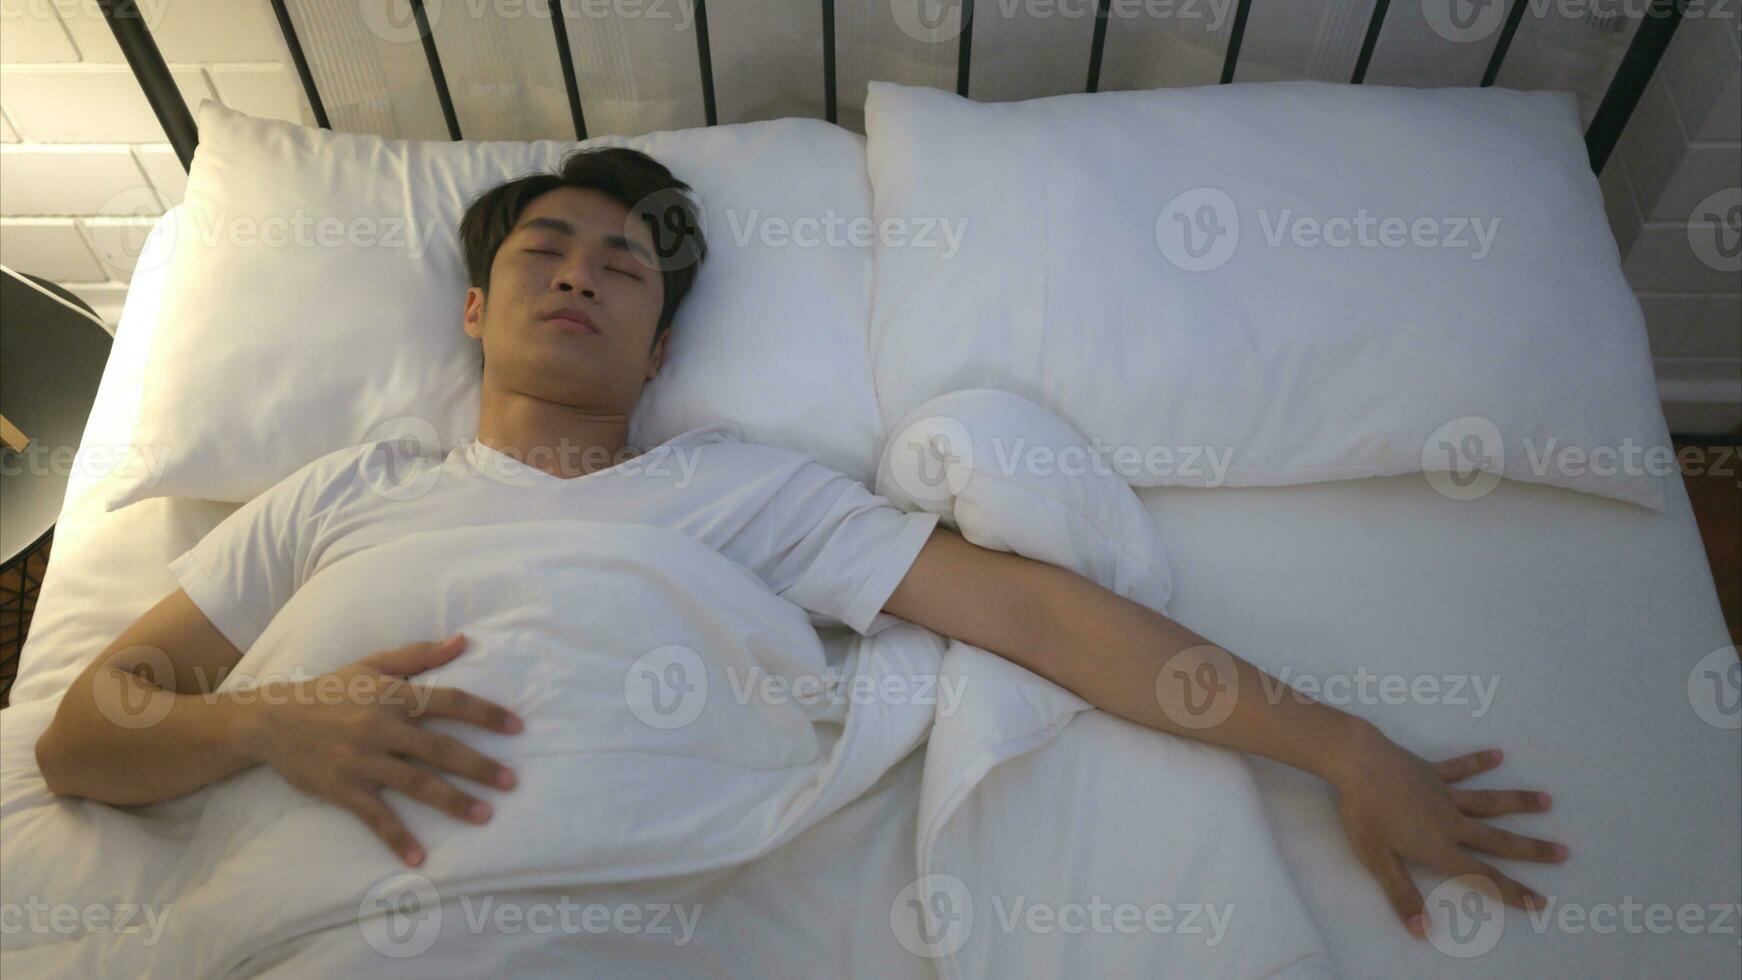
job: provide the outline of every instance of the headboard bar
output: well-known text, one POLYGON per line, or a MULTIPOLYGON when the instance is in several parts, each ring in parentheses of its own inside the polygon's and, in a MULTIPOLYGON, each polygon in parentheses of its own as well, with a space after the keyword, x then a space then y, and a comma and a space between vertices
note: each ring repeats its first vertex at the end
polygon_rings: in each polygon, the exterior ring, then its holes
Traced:
POLYGON ((1369 21, 1351 78, 1351 84, 1363 84, 1389 7, 1390 0, 1378 0, 1369 21))
POLYGON ((197 142, 197 126, 134 0, 99 0, 100 8, 133 73, 141 86, 168 139, 185 169, 190 168, 197 142))
POLYGON ((1481 87, 1491 87, 1497 78, 1507 53, 1525 12, 1528 0, 1513 0, 1513 5, 1503 26, 1481 81, 1481 87))
MULTIPOLYGON (((712 126, 717 124, 717 116, 714 85, 714 74, 712 64, 705 0, 694 0, 695 30, 704 106, 705 125, 712 126)), ((561 12, 560 1, 556 9, 561 12)))
POLYGON ((1237 7, 1220 79, 1220 84, 1228 84, 1232 82, 1235 74, 1241 45, 1250 10, 1251 0, 1239 0, 1237 7))
POLYGON ((316 121, 321 128, 331 129, 330 122, 299 39, 297 35, 284 0, 271 0, 277 21, 316 121))
MULTIPOLYGON (((1652 0, 1642 19, 1585 135, 1592 170, 1601 173, 1683 17, 1688 0, 1652 0)), ((184 168, 190 168, 198 138, 196 124, 137 6, 137 0, 97 0, 103 14, 184 168)), ((409 0, 450 138, 462 139, 460 125, 422 0, 409 0)), ((577 139, 588 138, 575 67, 559 0, 547 0, 556 46, 577 139)), ((331 124, 284 0, 271 2, 299 78, 319 126, 331 129, 331 124)), ((836 0, 822 0, 825 115, 829 122, 837 122, 836 0)), ((695 0, 695 31, 706 125, 718 123, 705 0, 695 0)), ((1494 85, 1530 1, 1514 0, 1479 84, 1486 87, 1494 85)), ((1391 1, 1377 0, 1365 32, 1351 82, 1364 83, 1391 1)), ((968 97, 974 2, 961 0, 961 28, 958 36, 957 93, 968 97)), ((1238 0, 1220 79, 1225 84, 1233 81, 1252 0, 1238 0)), ((1098 91, 1105 43, 1108 0, 1098 0, 1085 91, 1098 91)))
POLYGON ((1635 33, 1611 83, 1586 133, 1586 141, 1592 169, 1601 173, 1681 21, 1688 0, 1653 0, 1635 33))
MULTIPOLYGON (((565 18, 553 14, 549 18, 552 26, 572 119, 577 140, 588 139, 578 85, 577 75, 572 58, 565 18)), ((547 0, 547 8, 549 3, 558 3, 558 0, 547 0)))
POLYGON ((458 141, 462 139, 462 133, 451 97, 423 0, 410 0, 410 8, 419 32, 421 43, 437 94, 439 103, 451 140, 458 141))

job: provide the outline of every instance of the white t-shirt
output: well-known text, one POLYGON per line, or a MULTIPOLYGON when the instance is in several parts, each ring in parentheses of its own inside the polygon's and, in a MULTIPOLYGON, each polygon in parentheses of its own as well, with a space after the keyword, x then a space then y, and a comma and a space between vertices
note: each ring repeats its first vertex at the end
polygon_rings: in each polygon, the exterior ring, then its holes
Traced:
POLYGON ((575 478, 558 478, 474 440, 446 452, 421 452, 390 440, 347 447, 313 461, 232 513, 191 549, 172 561, 168 570, 197 606, 237 648, 246 652, 290 596, 321 569, 381 542, 429 529, 563 518, 662 526, 684 532, 757 575, 772 591, 808 611, 816 626, 845 626, 867 636, 899 620, 881 610, 938 522, 937 514, 903 512, 853 479, 798 451, 743 441, 736 422, 700 426, 616 465, 575 478))

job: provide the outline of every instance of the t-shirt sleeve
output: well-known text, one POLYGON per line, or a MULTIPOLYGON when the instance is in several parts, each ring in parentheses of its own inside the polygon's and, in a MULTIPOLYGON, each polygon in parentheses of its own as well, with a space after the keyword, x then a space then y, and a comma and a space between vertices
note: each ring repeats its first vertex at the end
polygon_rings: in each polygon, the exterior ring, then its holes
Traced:
POLYGON ((356 469, 356 451, 344 449, 311 462, 232 512, 189 550, 172 560, 168 567, 173 578, 220 632, 244 653, 257 641, 261 632, 311 572, 320 530, 328 513, 349 487, 356 469))
POLYGON ((755 544, 747 564, 774 592, 810 612, 814 625, 847 627, 868 636, 900 620, 881 609, 906 574, 939 520, 938 515, 925 512, 904 512, 857 481, 802 454, 799 462, 774 469, 779 475, 765 501, 738 537, 755 544))

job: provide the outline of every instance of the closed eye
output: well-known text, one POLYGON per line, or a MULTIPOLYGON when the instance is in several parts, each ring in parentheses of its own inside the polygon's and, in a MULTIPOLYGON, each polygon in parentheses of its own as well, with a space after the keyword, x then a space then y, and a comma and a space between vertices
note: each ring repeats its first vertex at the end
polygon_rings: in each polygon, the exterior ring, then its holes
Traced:
POLYGON ((558 251, 542 249, 529 249, 531 248, 525 250, 530 253, 557 256, 562 255, 558 251))
POLYGON ((606 267, 611 271, 617 272, 627 276, 635 280, 639 281, 643 278, 635 273, 628 270, 620 269, 613 267, 606 267))

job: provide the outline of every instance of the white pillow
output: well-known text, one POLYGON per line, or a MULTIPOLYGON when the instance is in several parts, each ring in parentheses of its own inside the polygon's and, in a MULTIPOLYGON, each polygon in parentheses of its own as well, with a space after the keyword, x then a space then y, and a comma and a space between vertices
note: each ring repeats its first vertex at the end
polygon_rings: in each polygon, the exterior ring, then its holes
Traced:
MULTIPOLYGON (((167 456, 159 478, 142 465, 137 479, 119 481, 107 509, 157 495, 244 502, 311 460, 341 447, 400 434, 455 445, 475 437, 481 384, 479 345, 460 326, 467 282, 456 229, 467 201, 501 179, 554 167, 576 142, 455 142, 390 140, 253 118, 208 101, 199 108, 200 138, 172 248, 141 255, 141 263, 171 263, 132 443, 167 456)), ((790 119, 586 141, 642 149, 692 185, 703 206, 710 251, 675 320, 661 372, 645 388, 631 421, 630 443, 650 446, 701 424, 738 421, 746 439, 797 449, 869 484, 882 438, 865 347, 870 245, 839 234, 806 248, 799 221, 866 221, 870 205, 860 137, 820 121, 790 119)))
POLYGON ((1154 610, 1164 611, 1173 591, 1171 573, 1160 531, 1130 486, 1097 456, 1088 440, 1055 414, 1025 397, 984 387, 948 393, 917 406, 893 426, 878 465, 876 491, 902 510, 931 512, 973 544, 1066 567, 1154 610))
POLYGON ((886 424, 939 393, 981 385, 1011 390, 1050 407, 1091 439, 1134 486, 1275 485, 1422 471, 1450 497, 1480 496, 1502 475, 1663 507, 1662 475, 1674 471, 1639 307, 1623 277, 1571 94, 1490 89, 1407 89, 1297 82, 1059 96, 1015 103, 976 103, 939 90, 871 82, 866 105, 867 153, 877 221, 931 219, 966 227, 956 250, 878 245, 870 342, 878 398, 886 424))

